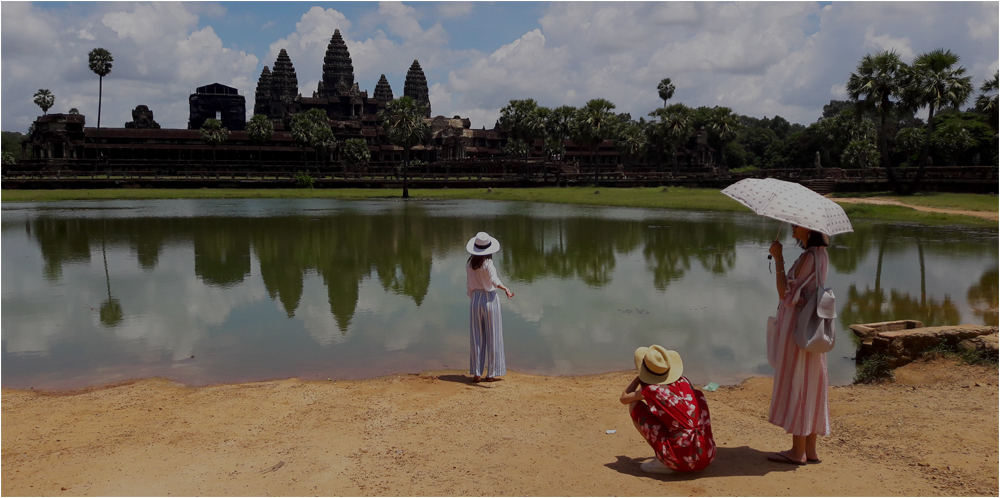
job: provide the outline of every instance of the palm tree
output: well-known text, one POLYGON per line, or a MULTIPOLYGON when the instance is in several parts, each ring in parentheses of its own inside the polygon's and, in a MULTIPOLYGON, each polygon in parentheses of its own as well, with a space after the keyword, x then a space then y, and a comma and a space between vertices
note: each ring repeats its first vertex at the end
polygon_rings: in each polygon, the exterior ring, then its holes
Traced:
POLYGON ((591 154, 595 177, 595 186, 597 182, 598 170, 597 159, 597 149, 603 141, 614 136, 615 129, 619 122, 616 116, 612 111, 616 105, 605 99, 598 98, 589 101, 577 111, 573 125, 573 138, 576 143, 582 146, 586 145, 591 148, 591 154))
POLYGON ((878 137, 881 162, 885 166, 890 184, 897 190, 895 174, 889 159, 886 124, 887 119, 903 94, 906 66, 894 50, 883 50, 872 54, 866 54, 859 63, 855 73, 850 74, 846 87, 850 100, 858 104, 862 109, 875 112, 879 118, 878 137))
POLYGON ((55 98, 51 91, 47 89, 39 89, 34 96, 33 102, 43 110, 43 115, 47 114, 47 110, 54 106, 55 98))
POLYGON ((258 145, 258 154, 259 166, 262 166, 262 145, 271 139, 274 131, 273 125, 267 117, 256 113, 250 120, 246 127, 246 132, 251 141, 258 145))
POLYGON ((974 90, 970 76, 963 76, 966 70, 962 67, 953 67, 960 61, 960 57, 949 50, 937 49, 917 56, 907 74, 906 99, 913 109, 928 106, 928 113, 926 139, 919 167, 918 180, 921 176, 930 153, 931 136, 934 128, 934 114, 936 110, 949 106, 957 109, 966 102, 974 90))
POLYGON ((99 158, 100 138, 100 127, 103 84, 103 77, 109 74, 112 68, 113 57, 109 51, 103 48, 95 48, 88 53, 90 70, 99 76, 99 105, 97 121, 97 132, 95 152, 95 171, 97 166, 99 158))
POLYGON ((634 162, 634 159, 640 155, 646 146, 646 137, 640 125, 635 123, 630 123, 622 128, 621 132, 616 141, 616 147, 623 157, 627 159, 629 165, 634 162))
POLYGON ((203 141, 213 149, 213 169, 215 166, 215 152, 216 148, 227 140, 229 135, 229 131, 222 124, 219 120, 213 118, 205 120, 199 131, 199 133, 203 141))
POLYGON ((670 99, 674 94, 676 87, 672 83, 670 78, 665 78, 658 84, 657 88, 659 97, 664 101, 664 107, 666 107, 666 101, 670 99))
POLYGON ((408 189, 408 178, 409 152, 412 147, 422 142, 426 137, 429 131, 429 127, 423 116, 423 106, 417 105, 411 97, 405 96, 387 103, 385 108, 379 111, 378 116, 389 143, 402 147, 404 151, 403 182, 403 191, 402 198, 409 198, 408 189))
POLYGON ((736 138, 739 125, 738 117, 734 114, 730 108, 717 106, 712 109, 708 129, 710 139, 717 144, 719 155, 719 163, 722 164, 722 151, 727 144, 736 138))
POLYGON ((678 172, 677 149, 686 142, 690 134, 691 109, 683 104, 674 104, 669 107, 660 108, 650 112, 649 116, 658 118, 658 122, 654 125, 660 129, 658 135, 661 136, 672 157, 672 174, 676 177, 678 172))
POLYGON ((318 161, 321 154, 325 157, 327 152, 335 146, 337 142, 330 126, 328 117, 322 109, 311 109, 307 112, 296 114, 292 119, 290 128, 293 139, 303 148, 303 160, 306 161, 305 149, 310 146, 314 148, 314 152, 318 169, 318 161))
POLYGON ((976 98, 976 109, 989 115, 994 126, 997 124, 997 119, 998 79, 1000 79, 1000 71, 997 71, 992 79, 988 80, 984 80, 980 90, 981 94, 976 98), (991 91, 993 95, 988 95, 991 91))

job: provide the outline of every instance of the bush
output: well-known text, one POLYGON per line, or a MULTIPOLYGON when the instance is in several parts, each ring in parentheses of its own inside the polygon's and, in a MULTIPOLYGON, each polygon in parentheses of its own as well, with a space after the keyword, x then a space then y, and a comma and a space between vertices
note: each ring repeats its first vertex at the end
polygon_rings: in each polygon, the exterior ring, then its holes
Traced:
POLYGON ((299 188, 303 188, 312 189, 314 186, 314 179, 309 175, 304 173, 298 172, 294 178, 296 182, 296 186, 299 188))
POLYGON ((854 379, 854 384, 875 384, 894 381, 894 370, 890 361, 890 357, 883 354, 875 354, 862 360, 861 364, 856 367, 856 371, 854 379))

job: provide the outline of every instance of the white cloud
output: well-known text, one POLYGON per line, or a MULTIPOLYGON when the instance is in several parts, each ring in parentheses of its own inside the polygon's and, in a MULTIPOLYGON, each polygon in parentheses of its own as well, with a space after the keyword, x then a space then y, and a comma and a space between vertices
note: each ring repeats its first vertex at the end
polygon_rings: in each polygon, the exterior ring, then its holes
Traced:
POLYGON ((464 1, 450 1, 438 3, 437 14, 444 18, 452 18, 467 17, 473 10, 474 2, 464 1))

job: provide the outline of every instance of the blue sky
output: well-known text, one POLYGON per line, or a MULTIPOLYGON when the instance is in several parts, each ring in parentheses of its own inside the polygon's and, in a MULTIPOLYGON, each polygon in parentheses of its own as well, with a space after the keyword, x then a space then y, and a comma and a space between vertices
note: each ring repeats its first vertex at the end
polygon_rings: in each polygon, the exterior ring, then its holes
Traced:
POLYGON ((148 105, 163 128, 186 128, 189 94, 198 86, 218 82, 238 88, 247 98, 247 110, 252 110, 255 85, 263 66, 272 66, 279 49, 286 48, 296 69, 301 94, 310 97, 321 77, 323 55, 334 29, 340 29, 351 52, 357 83, 371 94, 380 75, 385 74, 396 96, 401 94, 406 71, 415 58, 427 74, 433 115, 470 117, 474 127, 492 127, 501 107, 512 99, 533 98, 544 106, 581 105, 591 98, 606 98, 637 119, 662 104, 655 90, 661 78, 670 77, 678 88, 672 101, 694 106, 728 106, 738 113, 759 117, 779 115, 804 125, 814 122, 830 99, 845 99, 843 85, 863 55, 885 48, 896 49, 908 63, 917 54, 944 47, 958 54, 977 87, 998 69, 998 2, 428 2, 10 2, 0 2, 2 105, 2 129, 23 132, 41 111, 31 100, 38 88, 48 88, 56 95, 55 113, 75 107, 88 117, 88 125, 96 124, 97 78, 87 67, 87 52, 94 47, 108 48, 116 58, 112 72, 105 80, 102 125, 122 126, 136 105, 148 105))

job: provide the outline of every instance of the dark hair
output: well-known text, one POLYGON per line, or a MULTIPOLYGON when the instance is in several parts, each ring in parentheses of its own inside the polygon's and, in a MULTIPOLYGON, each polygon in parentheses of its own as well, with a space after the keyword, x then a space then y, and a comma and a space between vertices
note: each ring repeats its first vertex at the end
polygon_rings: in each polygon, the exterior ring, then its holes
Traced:
POLYGON ((807 242, 804 246, 800 240, 796 240, 797 245, 802 248, 819 247, 825 247, 829 245, 826 239, 822 233, 811 229, 807 238, 807 242))
POLYGON ((483 266, 484 262, 488 259, 492 259, 492 254, 486 255, 471 255, 467 261, 473 270, 477 270, 483 266))

